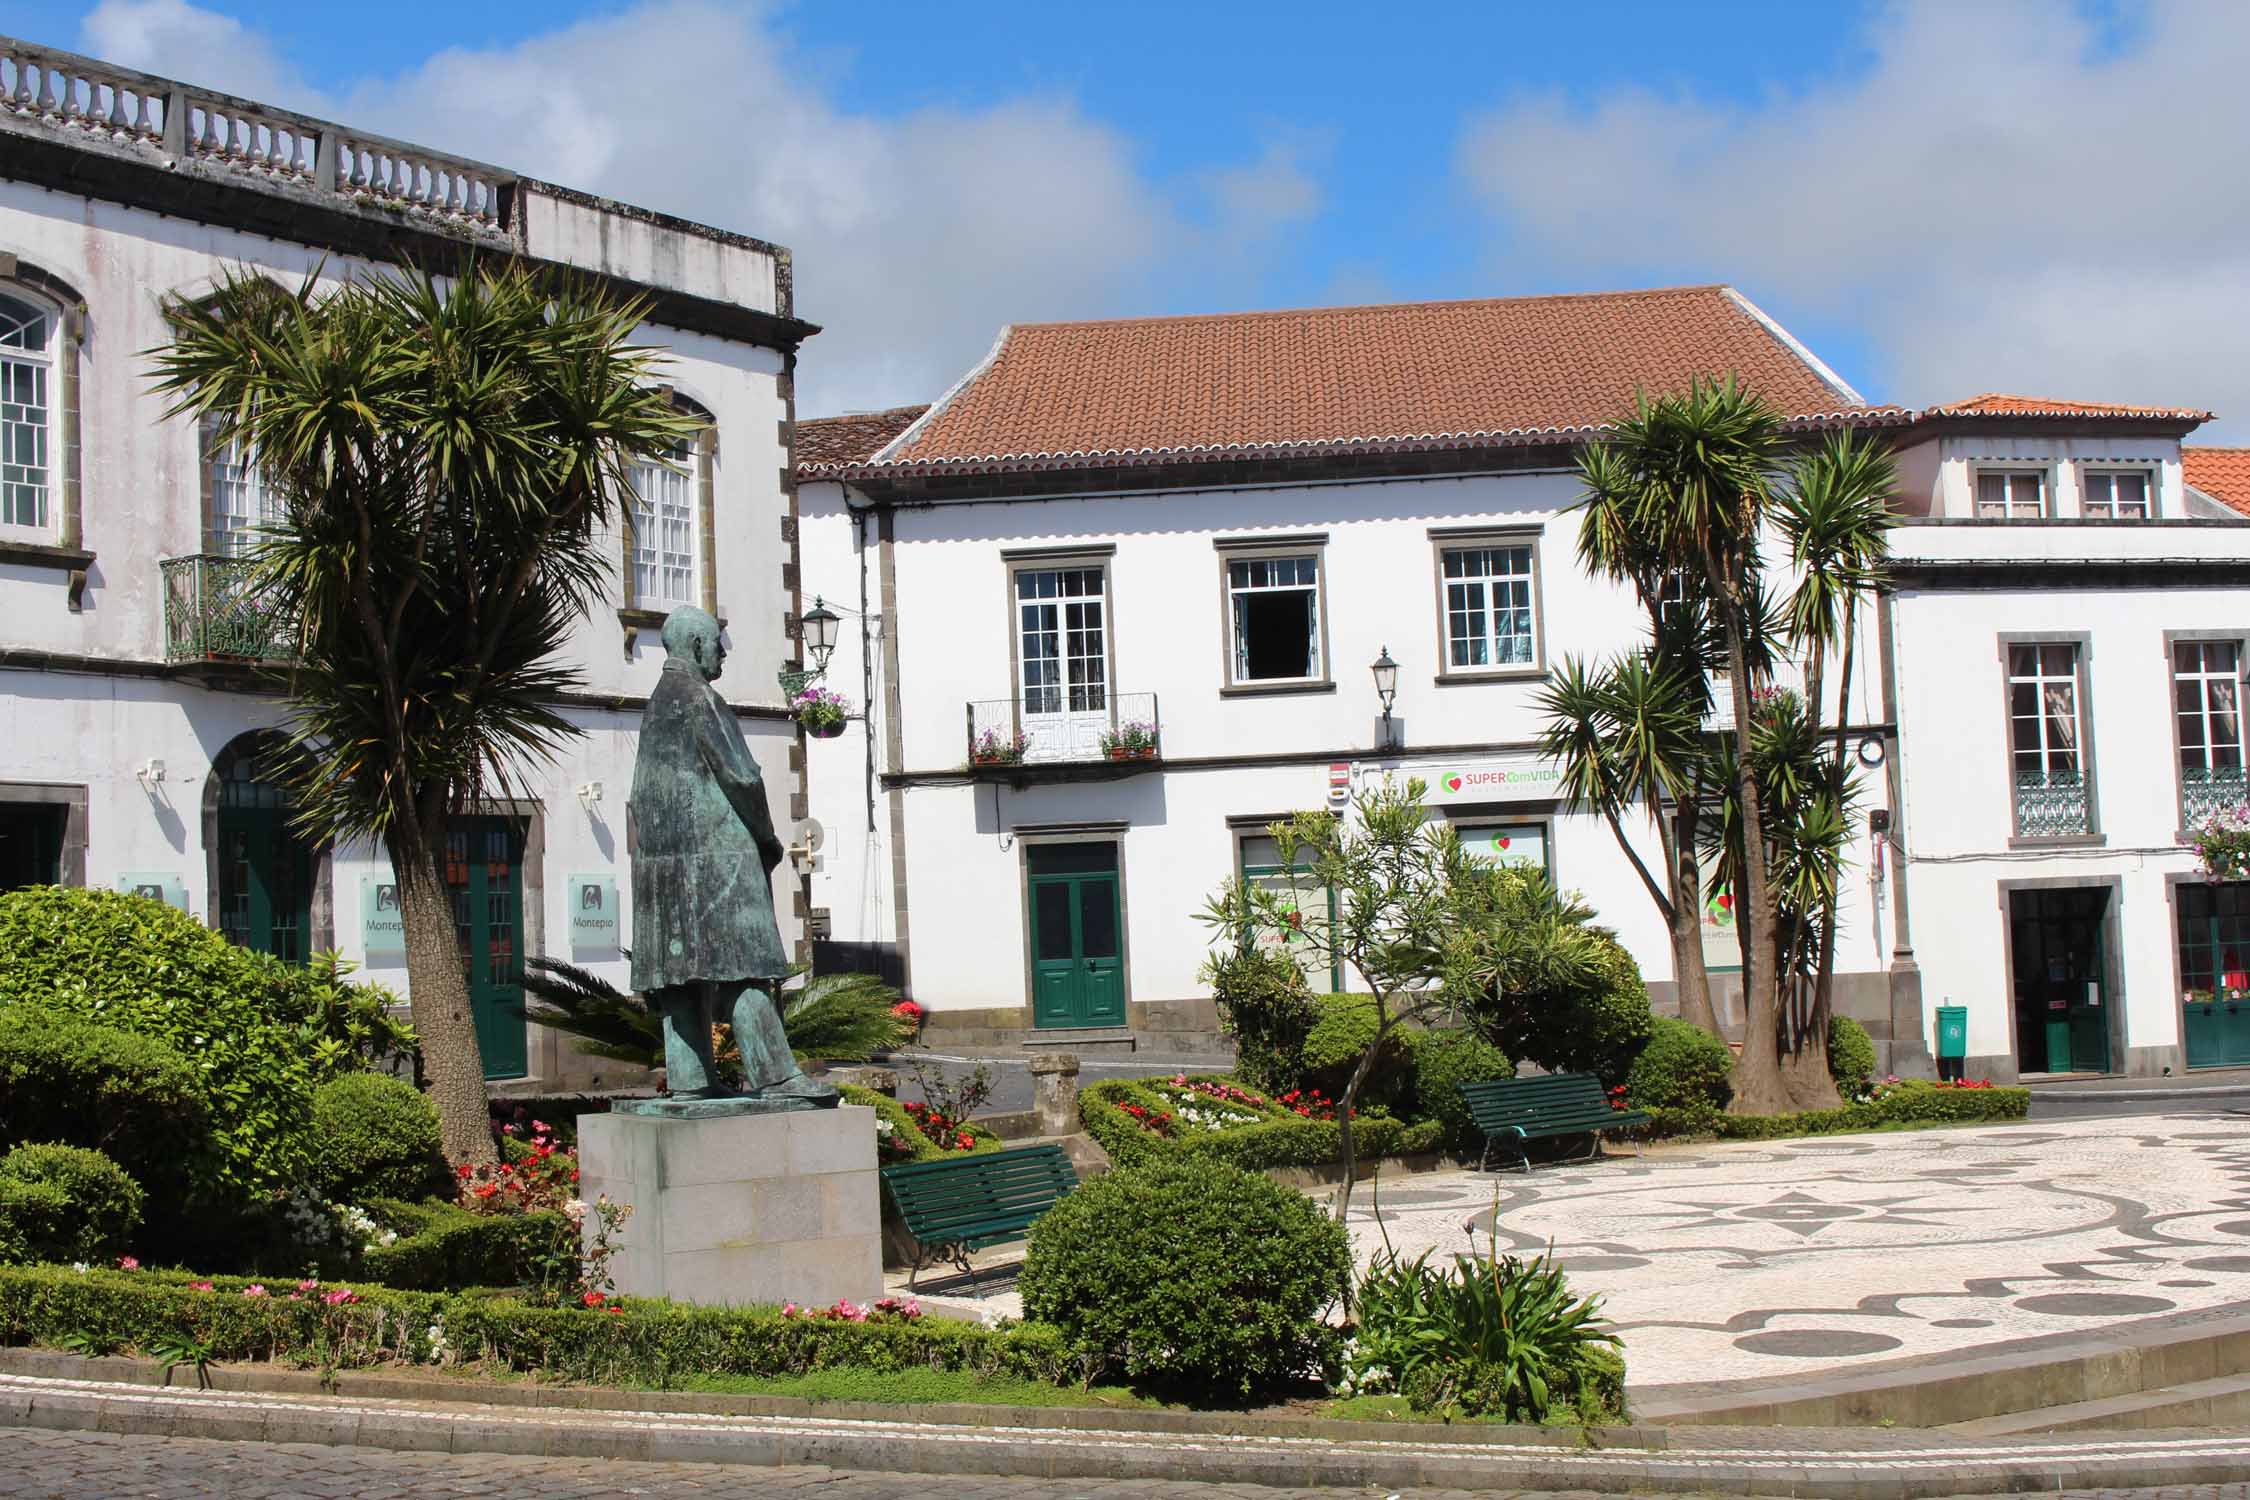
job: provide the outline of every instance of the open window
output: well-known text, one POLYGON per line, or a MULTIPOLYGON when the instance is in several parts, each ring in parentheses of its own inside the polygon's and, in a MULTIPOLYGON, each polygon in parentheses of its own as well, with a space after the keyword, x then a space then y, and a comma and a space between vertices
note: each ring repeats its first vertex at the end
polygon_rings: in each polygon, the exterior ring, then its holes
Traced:
POLYGON ((1228 640, 1227 684, 1238 689, 1326 684, 1321 551, 1310 548, 1248 555, 1228 551, 1223 558, 1228 640))

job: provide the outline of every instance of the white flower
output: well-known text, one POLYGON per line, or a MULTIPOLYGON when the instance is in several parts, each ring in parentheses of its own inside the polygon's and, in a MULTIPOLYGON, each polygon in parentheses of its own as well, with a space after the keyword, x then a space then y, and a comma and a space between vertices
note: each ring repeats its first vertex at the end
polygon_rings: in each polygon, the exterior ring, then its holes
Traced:
POLYGON ((588 1204, 582 1199, 573 1198, 563 1205, 563 1212, 574 1223, 581 1222, 588 1211, 588 1204))
POLYGON ((86 1273, 90 1271, 90 1265, 86 1262, 82 1261, 72 1262, 71 1268, 76 1272, 81 1273, 86 1273))

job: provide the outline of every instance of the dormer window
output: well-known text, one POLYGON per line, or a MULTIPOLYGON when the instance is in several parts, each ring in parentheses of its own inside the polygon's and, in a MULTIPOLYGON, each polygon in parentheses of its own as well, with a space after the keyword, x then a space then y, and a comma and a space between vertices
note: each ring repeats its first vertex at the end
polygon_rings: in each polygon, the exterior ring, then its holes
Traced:
POLYGON ((2152 513, 2152 477, 2146 469, 2088 471, 2083 476, 2082 514, 2089 519, 2140 521, 2149 519, 2152 513))
POLYGON ((2047 516, 2045 472, 2038 470, 2011 470, 1985 469, 1978 472, 1976 478, 1976 516, 1981 519, 2030 520, 2047 516))

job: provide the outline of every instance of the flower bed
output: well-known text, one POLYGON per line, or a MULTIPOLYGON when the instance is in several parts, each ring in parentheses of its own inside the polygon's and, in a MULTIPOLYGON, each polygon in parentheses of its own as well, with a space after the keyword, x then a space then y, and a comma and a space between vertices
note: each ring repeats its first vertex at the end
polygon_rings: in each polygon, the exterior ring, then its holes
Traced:
POLYGON ((89 1270, 43 1266, 0 1269, 0 1342, 114 1352, 193 1344, 211 1361, 271 1361, 348 1369, 383 1365, 474 1366, 491 1373, 528 1372, 580 1382, 663 1387, 687 1375, 781 1375, 842 1366, 874 1371, 949 1370, 1060 1383, 1079 1381, 1085 1370, 1056 1329, 1031 1323, 995 1327, 871 1306, 864 1317, 790 1314, 773 1307, 706 1308, 632 1298, 590 1307, 535 1308, 511 1299, 410 1292, 363 1284, 312 1286, 166 1272, 89 1270))
MULTIPOLYGON (((1080 1116, 1085 1128, 1119 1166, 1145 1163, 1183 1154, 1223 1161, 1248 1169, 1325 1166, 1341 1160, 1341 1137, 1333 1103, 1314 1091, 1297 1091, 1275 1098, 1257 1093, 1224 1076, 1175 1077, 1169 1080, 1116 1080, 1094 1084, 1080 1092, 1080 1116)), ((1362 1160, 1438 1150, 1444 1129, 1438 1122, 1403 1122, 1385 1115, 1354 1113, 1355 1154, 1362 1160)))
POLYGON ((1003 1149, 1005 1143, 987 1128, 975 1122, 938 1131, 937 1138, 922 1123, 927 1111, 921 1106, 901 1103, 893 1097, 854 1085, 845 1085, 840 1091, 847 1102, 876 1109, 878 1158, 881 1165, 911 1163, 1003 1149), (960 1144, 965 1137, 969 1145, 960 1144))
POLYGON ((2018 1087, 1997 1087, 1988 1080, 1951 1083, 1888 1079, 1875 1086, 1868 1098, 1835 1109, 1766 1116, 1738 1116, 1705 1109, 1654 1108, 1651 1135, 1712 1134, 1721 1139, 1754 1140, 1803 1135, 1846 1133, 1901 1125, 2019 1121, 2028 1112, 2029 1090, 2018 1087))

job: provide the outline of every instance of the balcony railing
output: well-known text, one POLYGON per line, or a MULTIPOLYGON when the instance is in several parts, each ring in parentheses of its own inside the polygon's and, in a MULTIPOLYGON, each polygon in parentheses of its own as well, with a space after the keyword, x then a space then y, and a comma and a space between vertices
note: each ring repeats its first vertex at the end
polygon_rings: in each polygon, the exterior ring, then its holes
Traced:
POLYGON ((2014 788, 2016 836, 2026 838, 2053 838, 2086 835, 2090 830, 2088 790, 2081 771, 2017 771, 2014 788))
POLYGON ((243 559, 211 554, 198 554, 162 560, 166 661, 171 662, 286 662, 294 656, 289 619, 256 588, 251 564, 243 559))
POLYGON ((2216 812, 2232 809, 2250 803, 2250 782, 2242 767, 2202 769, 2183 768, 2181 772, 2182 827, 2195 828, 2216 812))
POLYGON ((978 701, 967 704, 967 748, 971 767, 1148 762, 1160 758, 1158 699, 1154 693, 1114 693, 1098 690, 1073 694, 1058 689, 1055 696, 978 701))

